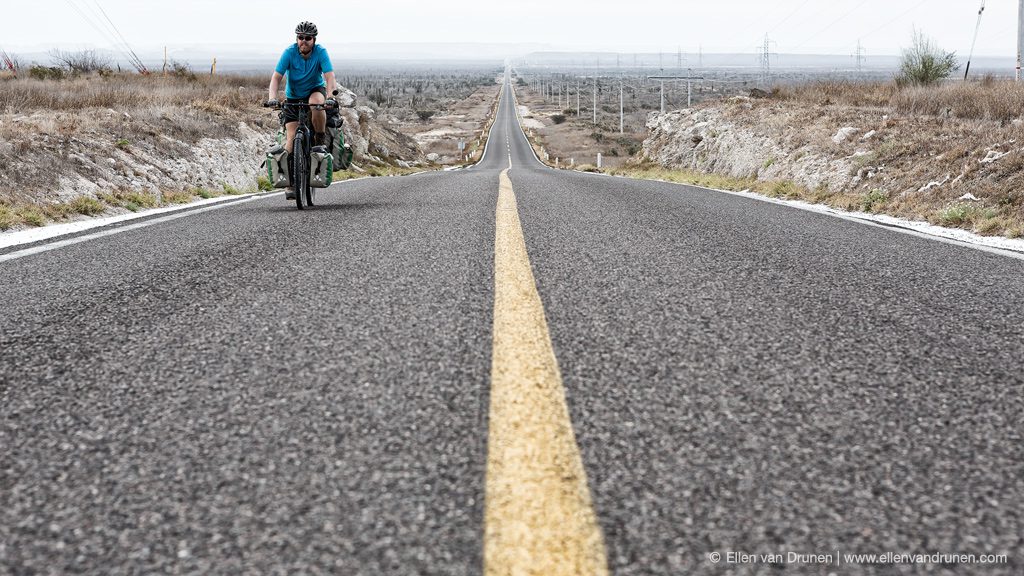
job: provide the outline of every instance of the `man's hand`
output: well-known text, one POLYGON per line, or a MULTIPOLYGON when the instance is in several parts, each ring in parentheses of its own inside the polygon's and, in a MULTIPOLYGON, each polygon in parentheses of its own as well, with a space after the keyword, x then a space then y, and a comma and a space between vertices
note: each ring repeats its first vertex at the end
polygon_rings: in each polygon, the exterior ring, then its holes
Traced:
POLYGON ((269 99, 263 103, 264 108, 265 107, 272 108, 276 108, 280 106, 280 102, 276 99, 269 99))
POLYGON ((332 97, 325 100, 325 107, 329 109, 334 109, 338 107, 338 104, 336 99, 332 97))

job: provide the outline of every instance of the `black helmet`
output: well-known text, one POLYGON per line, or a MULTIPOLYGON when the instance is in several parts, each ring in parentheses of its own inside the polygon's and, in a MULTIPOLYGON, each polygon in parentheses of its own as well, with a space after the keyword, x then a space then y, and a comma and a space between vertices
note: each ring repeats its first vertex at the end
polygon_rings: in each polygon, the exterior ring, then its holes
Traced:
POLYGON ((308 21, 304 21, 297 25, 295 32, 296 35, 306 35, 317 36, 318 32, 316 25, 308 21))

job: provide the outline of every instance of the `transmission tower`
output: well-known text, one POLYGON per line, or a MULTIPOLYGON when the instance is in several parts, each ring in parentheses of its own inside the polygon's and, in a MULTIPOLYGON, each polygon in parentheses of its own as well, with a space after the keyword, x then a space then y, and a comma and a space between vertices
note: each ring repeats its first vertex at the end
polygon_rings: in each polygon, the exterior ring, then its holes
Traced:
POLYGON ((866 60, 866 51, 861 42, 858 38, 858 42, 855 55, 856 61, 856 65, 857 73, 860 74, 863 72, 863 65, 866 60))
POLYGON ((761 49, 760 61, 761 75, 761 81, 763 85, 767 86, 770 80, 770 74, 771 66, 770 62, 772 54, 771 51, 771 46, 773 43, 766 34, 764 38, 763 45, 761 49))

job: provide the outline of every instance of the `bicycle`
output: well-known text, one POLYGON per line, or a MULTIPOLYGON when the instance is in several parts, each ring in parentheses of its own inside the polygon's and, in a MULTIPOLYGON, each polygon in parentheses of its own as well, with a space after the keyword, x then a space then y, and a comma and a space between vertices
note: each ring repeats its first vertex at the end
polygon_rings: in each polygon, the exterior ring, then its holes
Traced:
MULTIPOLYGON (((264 107, 280 111, 290 107, 296 109, 299 115, 298 125, 293 142, 290 170, 296 206, 299 210, 314 206, 316 194, 316 188, 312 187, 310 181, 310 154, 313 150, 312 141, 313 132, 309 117, 310 110, 326 110, 336 108, 338 104, 329 101, 323 104, 312 104, 304 102, 292 102, 284 101, 275 103, 264 102, 264 107)), ((315 150, 321 152, 326 150, 315 150)))

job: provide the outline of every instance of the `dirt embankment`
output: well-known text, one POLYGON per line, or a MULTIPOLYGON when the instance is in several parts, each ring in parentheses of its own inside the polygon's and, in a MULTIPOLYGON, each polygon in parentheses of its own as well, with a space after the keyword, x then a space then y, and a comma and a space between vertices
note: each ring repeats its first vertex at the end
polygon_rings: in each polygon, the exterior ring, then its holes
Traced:
POLYGON ((662 167, 723 176, 742 186, 774 196, 801 199, 842 209, 882 213, 967 229, 982 234, 1018 237, 1024 234, 1024 127, 1021 120, 1001 121, 899 113, 886 108, 741 98, 650 116, 648 123, 649 135, 640 154, 640 165, 652 163, 662 167))
MULTIPOLYGON (((5 181, 0 185, 0 230, 40 225, 76 217, 110 214, 221 195, 257 191, 263 153, 274 140, 279 126, 276 113, 259 106, 266 95, 265 78, 244 77, 192 78, 116 76, 60 80, 8 79, 0 82, 0 165, 4 166, 5 181)), ((413 139, 400 132, 368 106, 359 105, 355 95, 345 90, 339 97, 345 137, 354 150, 357 167, 415 166, 427 164, 425 155, 413 139)))

